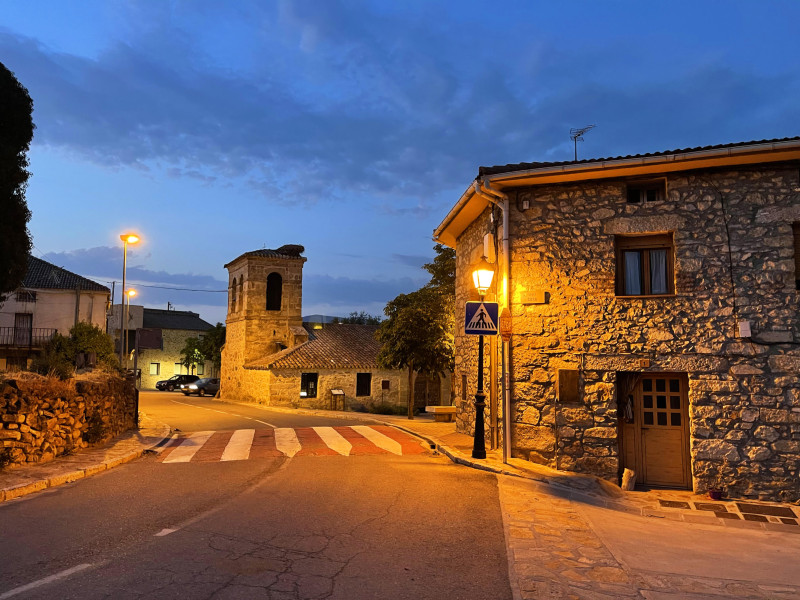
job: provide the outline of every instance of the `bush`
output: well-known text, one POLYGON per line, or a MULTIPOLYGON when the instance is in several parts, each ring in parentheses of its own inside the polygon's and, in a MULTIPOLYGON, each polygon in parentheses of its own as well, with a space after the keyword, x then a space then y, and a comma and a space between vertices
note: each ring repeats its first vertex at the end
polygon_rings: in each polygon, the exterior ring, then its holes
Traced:
POLYGON ((374 414, 389 415, 405 415, 407 411, 406 407, 387 403, 376 403, 369 408, 369 412, 374 414))
POLYGON ((118 360, 114 352, 114 344, 112 338, 95 325, 88 323, 77 323, 70 331, 68 336, 56 334, 47 345, 41 355, 34 360, 31 370, 44 375, 53 375, 63 379, 68 379, 74 375, 77 357, 79 353, 95 353, 98 365, 107 370, 119 370, 118 360))

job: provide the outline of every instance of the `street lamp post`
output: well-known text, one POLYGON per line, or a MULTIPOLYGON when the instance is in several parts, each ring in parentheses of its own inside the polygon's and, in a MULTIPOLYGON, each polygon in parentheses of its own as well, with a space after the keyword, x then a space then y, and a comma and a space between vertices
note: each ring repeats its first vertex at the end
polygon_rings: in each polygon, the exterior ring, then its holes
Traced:
POLYGON ((128 360, 128 343, 127 329, 129 317, 129 311, 130 299, 136 295, 136 289, 129 289, 125 291, 123 299, 124 303, 125 332, 124 347, 125 363, 125 367, 127 370, 128 360))
MULTIPOLYGON (((478 356, 478 375, 477 390, 475 396, 475 422, 472 458, 486 459, 484 418, 485 398, 483 386, 483 357, 484 337, 482 333, 479 337, 478 356)), ((473 272, 473 281, 482 301, 491 283, 494 272, 492 265, 483 256, 473 272)))
MULTIPOLYGON (((127 315, 121 314, 124 312, 126 288, 126 272, 127 250, 127 245, 137 243, 140 238, 135 234, 128 233, 119 235, 123 245, 123 263, 122 286, 122 303, 120 313, 120 346, 119 353, 120 365, 123 365, 123 357, 127 350, 127 340, 123 337, 127 332, 127 321, 123 321, 123 316, 127 319, 127 315)), ((127 359, 125 364, 127 365, 127 359)))

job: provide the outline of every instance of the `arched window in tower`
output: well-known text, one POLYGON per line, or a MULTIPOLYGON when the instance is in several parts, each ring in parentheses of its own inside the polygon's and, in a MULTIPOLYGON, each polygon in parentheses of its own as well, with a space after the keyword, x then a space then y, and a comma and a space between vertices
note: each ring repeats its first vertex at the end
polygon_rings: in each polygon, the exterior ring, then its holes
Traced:
POLYGON ((230 309, 229 307, 230 312, 235 312, 237 307, 237 287, 236 278, 234 278, 230 287, 229 299, 230 303, 230 309))
POLYGON ((243 275, 239 277, 238 290, 238 294, 239 310, 244 310, 244 305, 243 282, 243 275))
POLYGON ((267 276, 266 303, 266 309, 268 310, 281 311, 282 291, 282 278, 279 273, 273 272, 267 276))

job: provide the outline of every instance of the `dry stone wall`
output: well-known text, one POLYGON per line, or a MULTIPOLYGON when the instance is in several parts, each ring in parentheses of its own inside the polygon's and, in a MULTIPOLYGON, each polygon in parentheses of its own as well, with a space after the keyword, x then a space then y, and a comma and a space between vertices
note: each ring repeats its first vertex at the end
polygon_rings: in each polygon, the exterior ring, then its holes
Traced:
POLYGON ((114 376, 99 376, 91 380, 61 380, 27 373, 18 377, 0 381, 0 459, 7 465, 51 461, 57 456, 104 441, 136 426, 136 402, 133 381, 114 376))
MULTIPOLYGON (((627 203, 624 180, 610 180, 538 187, 511 192, 510 229, 511 257, 510 304, 515 327, 511 347, 513 414, 513 454, 563 469, 588 472, 616 481, 620 471, 618 375, 631 372, 682 373, 688 382, 690 467, 693 487, 698 492, 721 485, 733 496, 789 501, 800 498, 800 293, 796 289, 792 224, 800 221, 800 188, 797 165, 785 167, 673 174, 666 177, 666 197, 653 202, 627 203), (659 297, 619 297, 615 289, 615 235, 672 233, 674 245, 674 295, 659 297), (576 404, 560 404, 557 395, 558 369, 578 370, 580 394, 576 404), (752 336, 740 338, 739 321, 750 323, 752 336)), ((488 210, 458 238, 458 300, 461 304, 471 294, 467 275, 490 225, 488 210)), ((457 335, 457 388, 466 374, 470 393, 459 418, 459 429, 470 433, 474 415, 471 404, 475 375, 476 340, 457 335)))

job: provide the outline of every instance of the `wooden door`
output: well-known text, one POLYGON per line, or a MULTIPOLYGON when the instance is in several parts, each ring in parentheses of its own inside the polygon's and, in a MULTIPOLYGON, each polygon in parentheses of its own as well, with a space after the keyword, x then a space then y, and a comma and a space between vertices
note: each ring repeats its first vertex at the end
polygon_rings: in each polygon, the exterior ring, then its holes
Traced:
POLYGON ((14 338, 14 342, 15 346, 24 347, 32 345, 32 333, 33 315, 30 313, 15 313, 14 338))
POLYGON ((645 374, 636 387, 635 400, 636 415, 640 433, 640 442, 638 451, 643 483, 651 485, 688 488, 689 484, 688 403, 686 380, 682 375, 645 374))

